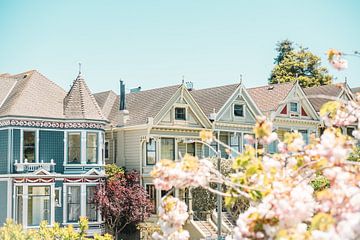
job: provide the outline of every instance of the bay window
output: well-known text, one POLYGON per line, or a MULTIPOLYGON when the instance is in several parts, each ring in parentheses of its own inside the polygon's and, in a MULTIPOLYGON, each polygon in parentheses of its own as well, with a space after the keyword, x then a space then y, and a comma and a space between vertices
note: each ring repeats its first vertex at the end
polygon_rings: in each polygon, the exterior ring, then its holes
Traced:
POLYGON ((36 156, 36 145, 35 147, 36 132, 34 131, 23 131, 23 159, 25 163, 25 160, 30 163, 31 163, 35 162, 36 156))
POLYGON ((28 189, 28 209, 27 220, 28 226, 36 226, 40 225, 40 222, 46 220, 49 224, 50 222, 51 207, 50 200, 50 187, 48 186, 29 186, 28 189))
POLYGON ((23 222, 23 186, 16 186, 16 190, 15 191, 16 195, 15 204, 15 220, 18 224, 22 224, 23 222))
POLYGON ((98 220, 98 216, 96 206, 94 199, 96 191, 96 186, 87 186, 86 189, 87 202, 86 203, 86 215, 89 221, 96 221, 98 220))
POLYGON ((86 149, 87 163, 89 164, 93 164, 97 162, 97 149, 98 143, 97 145, 98 140, 97 133, 87 133, 87 142, 86 149))
POLYGON ((68 186, 67 191, 67 198, 68 196, 67 203, 67 221, 70 222, 78 222, 81 214, 81 190, 80 186, 68 186))
POLYGON ((52 211, 54 209, 53 200, 51 196, 51 191, 52 187, 48 185, 42 185, 38 186, 34 185, 33 186, 25 185, 19 185, 15 187, 15 193, 14 206, 15 210, 14 215, 15 221, 19 224, 21 224, 26 227, 29 226, 39 226, 42 221, 45 221, 49 224, 51 224, 53 220, 52 211))
POLYGON ((161 159, 164 159, 175 160, 175 139, 173 138, 162 138, 161 141, 161 159))
POLYGON ((81 162, 81 133, 69 133, 68 136, 68 163, 71 164, 80 164, 81 162))

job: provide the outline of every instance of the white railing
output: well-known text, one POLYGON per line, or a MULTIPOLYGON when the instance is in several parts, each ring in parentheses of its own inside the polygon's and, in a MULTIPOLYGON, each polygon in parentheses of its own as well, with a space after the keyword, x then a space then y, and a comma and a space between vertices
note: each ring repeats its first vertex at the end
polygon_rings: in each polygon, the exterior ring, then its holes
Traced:
POLYGON ((33 163, 34 162, 29 163, 26 158, 24 162, 18 162, 16 159, 14 164, 15 168, 15 171, 18 172, 33 172, 41 168, 46 170, 50 172, 54 170, 54 166, 57 164, 55 164, 53 159, 51 159, 50 163, 44 163, 43 160, 41 162, 33 163))

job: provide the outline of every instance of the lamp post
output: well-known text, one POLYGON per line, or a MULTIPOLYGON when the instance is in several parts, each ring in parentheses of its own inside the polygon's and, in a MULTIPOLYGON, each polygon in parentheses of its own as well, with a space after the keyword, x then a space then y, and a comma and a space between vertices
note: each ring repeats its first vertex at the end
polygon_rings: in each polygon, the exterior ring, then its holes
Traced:
MULTIPOLYGON (((218 193, 217 198, 217 232, 218 240, 222 240, 222 195, 221 197, 218 193)), ((200 143, 207 146, 211 150, 215 153, 216 153, 217 163, 217 169, 220 173, 221 171, 221 152, 219 149, 218 151, 212 147, 209 143, 203 141, 197 140, 186 140, 183 142, 190 143, 200 143)), ((219 183, 217 183, 217 189, 220 193, 221 191, 222 185, 219 183)), ((189 206, 191 213, 192 211, 192 201, 189 201, 191 204, 190 203, 189 206), (190 204, 191 206, 191 208, 190 209, 190 204)), ((192 194, 191 197, 192 199, 192 194)))
MULTIPOLYGON (((217 197, 217 230, 218 240, 221 240, 222 238, 222 196, 218 194, 217 197)), ((221 150, 217 151, 217 169, 220 173, 221 172, 221 150)), ((217 183, 217 189, 220 193, 221 191, 221 184, 219 183, 217 183)))

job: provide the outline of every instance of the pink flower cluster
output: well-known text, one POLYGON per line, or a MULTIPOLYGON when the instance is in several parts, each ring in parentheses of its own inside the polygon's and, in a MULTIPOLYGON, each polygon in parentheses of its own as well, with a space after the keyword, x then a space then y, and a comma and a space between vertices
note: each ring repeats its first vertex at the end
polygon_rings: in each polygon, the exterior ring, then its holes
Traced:
POLYGON ((154 178, 154 184, 157 189, 165 190, 169 190, 173 187, 181 189, 191 186, 196 187, 200 186, 204 187, 208 185, 210 180, 211 174, 211 170, 214 168, 212 163, 207 159, 202 159, 200 160, 196 157, 186 155, 180 162, 176 162, 169 160, 163 160, 157 163, 155 167, 151 173, 154 178))
POLYGON ((317 204, 313 196, 313 188, 304 182, 294 187, 283 182, 276 182, 273 183, 273 191, 265 197, 263 199, 257 206, 253 206, 239 216, 237 223, 232 236, 227 238, 228 239, 238 240, 243 239, 274 239, 279 230, 289 228, 300 228, 304 225, 306 226, 305 222, 310 220, 313 215, 316 208, 317 204), (261 229, 253 228, 257 224, 262 225, 261 229))
POLYGON ((323 212, 331 214, 331 215, 334 220, 335 224, 322 233, 319 231, 313 232, 314 239, 326 239, 351 239, 359 239, 360 235, 360 182, 358 173, 359 169, 353 169, 350 167, 334 167, 325 170, 324 174, 330 181, 331 187, 318 194, 319 205, 317 210, 323 212))
POLYGON ((183 202, 178 199, 171 196, 169 196, 163 199, 159 208, 159 218, 158 223, 161 229, 162 234, 155 232, 152 236, 153 239, 158 240, 186 240, 190 238, 189 232, 183 229, 183 225, 184 225, 189 216, 187 210, 187 205, 183 202))

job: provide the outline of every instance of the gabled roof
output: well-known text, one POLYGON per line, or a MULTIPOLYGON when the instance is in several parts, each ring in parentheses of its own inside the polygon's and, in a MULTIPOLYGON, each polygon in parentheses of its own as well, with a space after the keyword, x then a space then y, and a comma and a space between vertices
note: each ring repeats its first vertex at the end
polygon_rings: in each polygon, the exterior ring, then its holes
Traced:
POLYGON ((306 88, 303 89, 306 95, 307 95, 310 102, 313 106, 316 111, 319 112, 322 105, 327 102, 331 100, 332 99, 328 99, 324 98, 325 96, 336 98, 341 96, 339 95, 343 92, 344 88, 344 83, 337 83, 339 84, 334 84, 318 86, 306 88), (317 95, 322 95, 323 97, 317 97, 317 95))
POLYGON ((66 118, 73 119, 83 119, 100 120, 104 120, 106 119, 103 114, 98 104, 87 85, 84 79, 79 75, 74 82, 70 90, 64 99, 64 114, 66 118))
POLYGON ((228 85, 222 86, 209 88, 189 91, 191 94, 200 107, 208 118, 209 117, 211 116, 209 115, 215 111, 216 114, 221 109, 237 88, 238 88, 239 84, 230 84, 232 85, 228 85))
POLYGON ((264 113, 271 111, 275 111, 277 110, 280 103, 286 98, 293 87, 295 83, 296 82, 289 82, 287 83, 273 84, 247 89, 248 92, 257 105, 260 110, 264 113))
POLYGON ((0 107, 0 116, 23 116, 34 117, 57 118, 63 118, 63 100, 67 93, 60 87, 35 70, 30 71, 15 75, 5 77, 0 80, 0 87, 2 94, 0 94, 2 99, 0 107))
MULTIPOLYGON (((129 112, 129 121, 127 121, 126 126, 130 126, 137 125, 146 124, 149 116, 154 118, 157 114, 170 99, 180 87, 182 85, 174 85, 172 86, 141 91, 136 93, 130 93, 126 94, 125 101, 126 108, 129 112)), ((120 116, 119 105, 119 96, 110 90, 106 92, 98 93, 94 94, 94 96, 105 115, 110 121, 116 127, 119 123, 120 116), (109 103, 112 110, 106 109, 109 103)))

